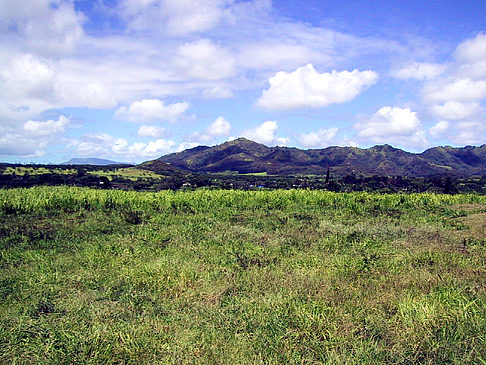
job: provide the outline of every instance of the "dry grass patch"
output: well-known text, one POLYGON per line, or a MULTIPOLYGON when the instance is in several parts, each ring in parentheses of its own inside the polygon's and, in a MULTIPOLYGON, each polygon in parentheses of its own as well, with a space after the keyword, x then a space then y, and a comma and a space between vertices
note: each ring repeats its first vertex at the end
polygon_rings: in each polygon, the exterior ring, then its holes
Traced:
POLYGON ((455 204, 450 207, 450 209, 459 211, 470 212, 477 212, 486 211, 486 204, 455 204))
POLYGON ((476 214, 471 214, 464 217, 457 218, 457 220, 461 222, 467 226, 467 230, 462 233, 466 233, 470 236, 474 236, 476 238, 486 238, 486 213, 474 213, 476 214))

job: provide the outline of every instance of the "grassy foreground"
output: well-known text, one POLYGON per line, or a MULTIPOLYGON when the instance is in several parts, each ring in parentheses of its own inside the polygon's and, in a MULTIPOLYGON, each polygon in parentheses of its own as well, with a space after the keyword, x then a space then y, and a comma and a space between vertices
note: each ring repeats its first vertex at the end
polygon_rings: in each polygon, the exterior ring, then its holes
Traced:
POLYGON ((385 363, 408 364, 486 364, 486 196, 437 194, 388 195, 310 191, 198 191, 146 193, 57 187, 28 189, 0 190, 0 363, 87 363, 301 364, 368 364, 385 363))

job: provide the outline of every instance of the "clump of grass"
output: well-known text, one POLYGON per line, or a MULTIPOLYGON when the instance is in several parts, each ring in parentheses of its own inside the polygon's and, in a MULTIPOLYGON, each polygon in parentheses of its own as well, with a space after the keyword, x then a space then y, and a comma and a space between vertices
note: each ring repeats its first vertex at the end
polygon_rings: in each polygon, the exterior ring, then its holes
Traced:
POLYGON ((486 245, 479 229, 486 197, 477 195, 436 195, 432 194, 386 195, 363 193, 342 194, 316 191, 207 191, 144 193, 59 187, 0 190, 0 362, 5 363, 316 363, 476 364, 485 362, 486 344, 486 245))

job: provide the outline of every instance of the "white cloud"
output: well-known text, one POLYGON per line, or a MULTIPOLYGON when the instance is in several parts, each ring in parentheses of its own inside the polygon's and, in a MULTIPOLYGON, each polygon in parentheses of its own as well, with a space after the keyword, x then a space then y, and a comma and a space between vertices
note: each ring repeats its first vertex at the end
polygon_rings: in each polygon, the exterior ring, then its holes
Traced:
POLYGON ((216 138, 220 137, 229 136, 231 129, 231 125, 225 118, 220 116, 203 131, 205 132, 195 132, 190 135, 187 142, 192 143, 209 143, 213 142, 216 138))
MULTIPOLYGON (((16 1, 0 1, 0 120, 3 125, 21 125, 28 120, 37 120, 42 112, 67 108, 111 109, 122 105, 119 112, 127 111, 133 101, 149 100, 179 97, 183 100, 201 95, 207 99, 233 97, 232 90, 249 90, 263 80, 262 70, 286 70, 310 62, 327 67, 353 57, 350 53, 359 54, 364 48, 375 51, 384 47, 378 40, 361 39, 326 29, 275 18, 270 0, 235 1, 231 0, 141 0, 99 1, 84 15, 78 9, 77 2, 70 0, 20 0, 16 1), (83 24, 93 24, 88 17, 106 15, 106 26, 99 32, 84 32, 83 24), (109 25, 116 23, 116 33, 109 25)), ((153 123, 155 119, 139 120, 145 124, 153 123)))
POLYGON ((290 143, 290 139, 286 137, 279 137, 275 139, 275 144, 278 146, 286 146, 290 143))
POLYGON ((276 138, 275 134, 278 128, 278 123, 275 121, 267 121, 252 129, 247 130, 243 131, 242 136, 259 143, 270 145, 273 144, 284 144, 282 145, 288 144, 288 138, 276 138))
POLYGON ((150 125, 143 125, 139 127, 138 131, 138 135, 143 137, 147 137, 158 138, 166 136, 168 134, 166 129, 161 127, 150 125))
POLYGON ((23 129, 27 134, 35 136, 50 136, 56 134, 65 133, 65 127, 70 123, 69 119, 62 115, 61 115, 57 121, 53 120, 43 121, 37 121, 29 120, 23 124, 23 129))
POLYGON ((425 90, 425 100, 431 102, 443 102, 454 101, 469 102, 478 100, 486 97, 486 81, 467 79, 456 79, 452 80, 441 80, 440 82, 426 85, 425 90))
POLYGON ((385 41, 375 38, 361 38, 336 31, 327 27, 315 27, 308 24, 289 21, 277 20, 270 10, 258 17, 245 18, 243 24, 240 16, 237 20, 237 24, 242 26, 239 28, 240 36, 234 47, 238 51, 236 55, 239 68, 272 72, 276 70, 290 71, 309 63, 330 69, 356 63, 355 61, 366 58, 374 58, 378 53, 382 58, 385 51, 387 55, 403 53, 404 47, 393 41, 385 41))
POLYGON ((231 1, 223 0, 146 0, 142 1, 136 0, 125 0, 120 4, 120 8, 123 14, 129 21, 129 28, 135 31, 162 30, 171 35, 186 35, 190 33, 206 31, 216 26, 221 20, 224 14, 227 5, 231 4, 231 1))
POLYGON ((31 138, 27 138, 21 135, 12 133, 8 133, 6 134, 0 135, 0 156, 20 156, 24 158, 29 157, 39 157, 44 155, 46 146, 48 142, 42 139, 31 138))
POLYGON ((415 62, 395 72, 394 75, 396 78, 403 79, 415 79, 420 80, 433 79, 442 74, 443 74, 447 67, 444 65, 433 63, 423 63, 415 62))
POLYGON ((486 129, 484 123, 476 121, 469 122, 462 122, 458 123, 453 134, 451 138, 455 143, 463 145, 469 144, 471 145, 480 144, 484 143, 485 139, 484 133, 486 129))
POLYGON ((224 99, 233 97, 234 95, 230 89, 218 85, 204 90, 203 92, 203 96, 208 99, 224 99))
POLYGON ((446 118, 452 120, 459 120, 468 118, 475 115, 479 114, 482 110, 478 102, 466 102, 448 101, 442 104, 437 104, 430 107, 431 112, 435 115, 440 118, 446 118))
POLYGON ((457 48, 455 52, 455 56, 460 62, 467 63, 486 62, 486 34, 480 33, 473 39, 469 39, 462 42, 457 48))
POLYGON ((357 70, 327 73, 318 73, 312 64, 308 64, 307 66, 299 68, 295 71, 291 73, 281 71, 269 79, 270 88, 263 91, 261 98, 257 101, 257 105, 265 108, 279 110, 286 110, 302 108, 314 108, 321 107, 336 103, 343 103, 351 100, 356 97, 359 93, 376 82, 378 77, 376 73, 372 71, 365 71, 361 72, 357 70))
POLYGON ((466 40, 458 45, 454 54, 454 61, 451 65, 447 74, 425 84, 423 91, 423 96, 424 102, 433 115, 439 118, 444 119, 458 121, 480 117, 484 113, 480 102, 486 98, 486 35, 482 34, 478 34, 475 38, 466 40))
POLYGON ((32 157, 38 157, 43 156, 46 152, 47 148, 56 144, 63 140, 61 136, 65 131, 65 127, 71 122, 68 118, 61 114, 57 120, 37 121, 33 120, 29 120, 15 127, 7 127, 0 125, 0 155, 5 156, 19 156, 23 158, 32 157))
POLYGON ((210 124, 206 130, 206 133, 214 137, 227 136, 230 134, 231 129, 231 125, 226 119, 222 117, 218 117, 214 122, 210 124))
POLYGON ((164 154, 168 153, 171 151, 175 144, 173 141, 161 139, 157 139, 159 140, 151 141, 147 144, 143 143, 136 143, 131 146, 129 146, 128 150, 130 155, 150 158, 153 157, 159 157, 164 154))
POLYGON ((21 54, 6 59, 1 63, 2 67, 0 71, 0 79, 3 91, 0 91, 0 94, 12 93, 17 97, 42 98, 44 95, 53 93, 53 85, 55 81, 54 63, 32 54, 21 54))
POLYGON ((171 152, 176 143, 170 140, 160 139, 144 143, 138 142, 130 144, 125 138, 117 138, 104 133, 94 134, 86 135, 79 139, 71 141, 70 146, 75 148, 75 154, 82 156, 125 159, 131 161, 140 161, 146 159, 157 158, 164 154, 171 152))
POLYGON ((0 30, 10 32, 11 41, 21 42, 28 51, 34 51, 40 54, 56 56, 73 52, 85 34, 82 27, 85 18, 82 14, 75 11, 73 2, 69 1, 47 0, 38 0, 34 1, 24 0, 17 0, 15 1, 4 1, 0 2, 0 30))
MULTIPOLYGON (((378 75, 371 71, 351 71, 320 73, 311 66, 297 67, 311 63, 321 70, 352 70, 349 65, 374 65, 377 69, 391 60, 414 54, 409 46, 374 38, 361 38, 332 30, 277 17, 270 0, 137 0, 99 1, 84 15, 77 8, 85 7, 72 0, 18 0, 0 2, 0 127, 13 128, 0 134, 10 145, 32 143, 31 154, 41 153, 53 144, 46 130, 56 131, 56 127, 43 124, 45 136, 28 134, 34 125, 25 121, 47 123, 39 118, 46 111, 67 108, 114 109, 119 107, 117 116, 150 125, 162 120, 175 122, 184 117, 188 107, 186 103, 164 104, 161 100, 191 100, 202 96, 208 99, 233 97, 233 92, 247 97, 254 88, 265 89, 258 105, 271 109, 291 109, 323 106, 350 100, 376 81, 378 75), (282 83, 276 86, 262 87, 267 78, 278 70, 284 71, 282 83), (100 33, 91 27, 89 33, 83 30, 84 24, 94 25, 99 15, 106 16, 105 25, 100 33), (157 100, 159 105, 143 105, 144 100, 157 100), (96 13, 100 7, 108 12, 96 13), (110 26, 116 24, 116 33, 110 26)), ((440 65, 419 63, 412 67, 409 76, 426 80, 433 99, 424 102, 426 108, 442 119, 459 122, 464 118, 479 117, 483 110, 475 107, 483 102, 484 91, 481 85, 486 76, 486 66, 483 49, 486 36, 482 34, 461 44, 456 50, 455 59, 446 63, 448 72, 432 77, 441 69, 440 65), (449 86, 456 90, 446 95, 436 96, 449 86), (462 80, 470 80, 462 89, 454 84, 462 80), (464 90, 471 93, 467 100, 459 99, 464 90), (474 107, 474 113, 466 114, 467 106, 474 107)), ((117 151, 140 151, 155 149, 154 145, 130 144, 123 140, 114 145, 117 151)), ((161 130, 140 127, 139 134, 156 139, 165 138, 161 130)), ((198 138, 215 140, 208 129, 200 132, 198 138)), ((289 139, 274 136, 272 143, 285 144, 289 139)), ((74 109, 68 113, 79 113, 74 109)))
POLYGON ((358 131, 357 136, 367 141, 371 141, 375 143, 396 143, 408 146, 424 146, 427 142, 425 136, 425 132, 422 128, 420 120, 416 117, 416 112, 412 112, 409 108, 403 108, 386 106, 377 111, 372 117, 354 126, 358 131))
POLYGON ((448 121, 439 121, 439 122, 429 129, 429 133, 435 138, 441 137, 442 136, 449 130, 450 124, 448 121))
POLYGON ((455 52, 455 56, 458 63, 458 75, 463 78, 482 79, 486 79, 486 34, 480 33, 475 38, 466 40, 458 46, 455 52))
POLYGON ((115 155, 112 149, 113 145, 122 145, 127 144, 126 140, 122 139, 117 139, 107 134, 103 133, 99 133, 97 134, 92 134, 84 136, 79 139, 71 141, 70 146, 76 147, 76 154, 82 156, 87 156, 91 157, 104 156, 107 158, 115 155))
POLYGON ((117 103, 110 88, 106 85, 99 81, 81 77, 78 75, 59 73, 55 87, 56 104, 58 105, 74 107, 85 107, 97 109, 109 109, 115 107, 117 103))
POLYGON ((470 63, 465 63, 461 64, 458 66, 457 75, 464 78, 479 79, 485 79, 486 77, 486 59, 484 62, 470 63))
POLYGON ((302 134, 299 139, 304 147, 314 148, 323 147, 329 146, 334 140, 337 134, 338 129, 334 127, 326 129, 320 129, 316 132, 313 131, 307 134, 302 134))
POLYGON ((73 107, 107 108, 114 107, 116 104, 112 89, 97 76, 90 77, 88 69, 78 70, 69 62, 53 60, 29 53, 7 52, 3 54, 0 48, 0 96, 0 103, 7 104, 8 108, 14 111, 20 107, 27 110, 28 117, 33 117, 43 111, 54 108, 73 107))
POLYGON ((189 149, 196 147, 200 145, 200 143, 194 142, 182 142, 177 148, 176 152, 180 152, 184 150, 189 149))
POLYGON ((284 69, 297 67, 303 63, 312 60, 319 61, 326 57, 324 54, 319 54, 306 44, 293 44, 284 38, 284 40, 264 41, 243 45, 238 54, 238 62, 242 67, 256 69, 273 69, 277 68, 284 69))
POLYGON ((185 113, 189 107, 189 103, 183 102, 165 105, 163 101, 156 99, 142 99, 144 100, 134 102, 126 108, 126 106, 120 107, 115 113, 115 118, 135 122, 167 121, 171 123, 175 123, 185 115, 185 113))
POLYGON ((205 80, 217 80, 227 78, 233 75, 235 71, 235 64, 233 56, 227 50, 207 39, 204 39, 190 43, 186 43, 179 47, 176 53, 174 63, 177 69, 189 78, 205 80))

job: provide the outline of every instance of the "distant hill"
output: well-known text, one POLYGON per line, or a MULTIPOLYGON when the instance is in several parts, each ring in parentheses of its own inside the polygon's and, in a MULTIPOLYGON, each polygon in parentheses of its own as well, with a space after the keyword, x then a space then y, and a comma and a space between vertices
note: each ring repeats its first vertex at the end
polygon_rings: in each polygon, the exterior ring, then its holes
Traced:
POLYGON ((108 165, 120 165, 125 164, 127 163, 118 162, 105 159, 93 158, 73 158, 68 161, 61 164, 64 165, 101 165, 99 166, 108 165))
MULTIPOLYGON (((192 172, 220 172, 231 171, 241 173, 255 173, 264 172, 277 175, 312 174, 325 174, 329 166, 334 175, 346 175, 352 173, 360 173, 368 175, 409 176, 413 177, 451 174, 461 176, 486 175, 486 145, 479 147, 468 146, 463 148, 443 147, 436 147, 419 154, 410 153, 393 147, 389 145, 380 145, 365 149, 354 147, 330 147, 322 149, 311 149, 307 150, 285 147, 270 147, 242 138, 211 147, 200 146, 180 152, 166 155, 158 158, 158 164, 164 163, 176 168, 192 172)), ((149 165, 145 167, 151 169, 149 165)))
POLYGON ((169 176, 182 176, 186 175, 191 172, 189 171, 175 167, 168 163, 163 162, 159 160, 151 160, 153 161, 148 161, 136 166, 139 168, 152 171, 157 173, 157 174, 169 176))

